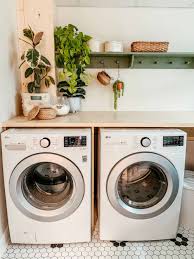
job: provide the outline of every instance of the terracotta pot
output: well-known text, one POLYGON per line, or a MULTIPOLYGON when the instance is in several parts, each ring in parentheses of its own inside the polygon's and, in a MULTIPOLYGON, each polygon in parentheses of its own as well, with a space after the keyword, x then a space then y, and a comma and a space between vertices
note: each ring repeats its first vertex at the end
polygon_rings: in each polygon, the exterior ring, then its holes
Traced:
POLYGON ((98 80, 101 84, 106 86, 110 84, 111 80, 111 77, 104 71, 102 71, 98 73, 97 78, 98 80))

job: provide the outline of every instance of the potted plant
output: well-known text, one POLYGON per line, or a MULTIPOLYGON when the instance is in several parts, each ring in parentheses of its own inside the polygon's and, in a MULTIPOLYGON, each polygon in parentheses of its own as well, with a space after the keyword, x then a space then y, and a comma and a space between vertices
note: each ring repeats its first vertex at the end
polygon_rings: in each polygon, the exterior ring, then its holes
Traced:
POLYGON ((84 88, 86 86, 88 86, 91 78, 90 74, 85 71, 87 65, 90 64, 90 54, 91 52, 87 42, 92 38, 90 36, 86 35, 82 32, 79 32, 77 27, 71 24, 64 27, 56 27, 55 32, 55 46, 56 64, 59 69, 60 67, 59 78, 59 82, 57 86, 59 91, 64 93, 62 94, 67 97, 69 101, 71 113, 72 112, 80 111, 81 99, 85 99, 86 92, 84 88))
POLYGON ((119 98, 124 95, 124 82, 118 79, 114 82, 113 86, 114 98, 114 110, 117 110, 118 106, 118 98, 119 98))
POLYGON ((27 88, 29 93, 40 93, 41 91, 41 85, 46 85, 44 86, 49 87, 52 83, 54 86, 55 82, 55 81, 53 77, 49 75, 49 73, 51 69, 51 64, 47 58, 41 54, 37 47, 40 43, 42 39, 44 33, 42 32, 35 33, 31 28, 29 25, 29 28, 25 28, 23 31, 23 36, 26 38, 21 40, 31 47, 25 51, 22 55, 21 58, 22 62, 20 66, 20 68, 25 64, 26 64, 25 77, 26 79, 31 77, 31 81, 27 83, 27 88))

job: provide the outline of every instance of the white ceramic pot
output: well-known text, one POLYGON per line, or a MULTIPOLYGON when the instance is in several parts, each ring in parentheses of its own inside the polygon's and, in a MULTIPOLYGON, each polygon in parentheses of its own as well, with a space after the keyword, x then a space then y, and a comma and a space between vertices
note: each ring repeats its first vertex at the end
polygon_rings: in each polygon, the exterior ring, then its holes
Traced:
POLYGON ((57 116, 63 116, 68 114, 70 110, 70 109, 69 105, 65 104, 62 106, 56 105, 53 107, 56 111, 57 112, 57 116))
POLYGON ((123 43, 119 41, 109 41, 105 42, 105 52, 123 52, 123 43))
POLYGON ((69 97, 68 99, 70 108, 70 112, 72 113, 76 113, 76 112, 80 111, 81 107, 81 98, 79 97, 69 97))
POLYGON ((88 43, 89 46, 92 52, 104 52, 104 43, 102 41, 95 39, 91 39, 88 43))

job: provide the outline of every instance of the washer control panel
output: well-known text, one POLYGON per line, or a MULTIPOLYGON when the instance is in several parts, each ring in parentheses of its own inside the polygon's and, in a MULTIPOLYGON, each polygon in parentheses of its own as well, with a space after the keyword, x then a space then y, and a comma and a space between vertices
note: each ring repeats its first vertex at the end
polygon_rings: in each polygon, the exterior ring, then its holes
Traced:
POLYGON ((72 137, 68 136, 70 137, 64 137, 64 147, 83 147, 87 146, 87 137, 85 136, 70 136, 72 137))
POLYGON ((50 146, 51 142, 49 138, 44 138, 40 140, 40 146, 44 148, 48 148, 50 146))
POLYGON ((147 137, 145 137, 141 139, 141 145, 144 147, 149 147, 151 144, 151 140, 147 137))

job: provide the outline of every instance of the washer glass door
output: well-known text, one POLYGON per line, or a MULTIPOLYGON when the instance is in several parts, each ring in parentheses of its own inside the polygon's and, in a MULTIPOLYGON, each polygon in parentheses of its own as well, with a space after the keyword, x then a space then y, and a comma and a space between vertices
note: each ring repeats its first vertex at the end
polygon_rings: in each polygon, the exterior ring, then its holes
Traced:
POLYGON ((14 203, 19 210, 27 216, 40 221, 54 221, 62 219, 70 215, 78 208, 82 201, 84 194, 84 189, 85 189, 83 177, 77 166, 70 160, 62 156, 49 153, 41 153, 26 158, 18 164, 12 173, 10 180, 10 193, 14 203))
POLYGON ((107 183, 107 191, 108 197, 113 207, 120 213, 128 217, 140 219, 153 217, 158 215, 170 207, 177 195, 179 187, 179 179, 177 171, 171 162, 167 159, 157 154, 148 152, 146 153, 138 153, 127 157, 118 162, 113 168, 109 175, 107 183))
POLYGON ((26 169, 26 172, 22 180, 21 185, 23 193, 27 201, 32 205, 40 209, 47 210, 54 210, 66 204, 71 196, 73 191, 73 179, 70 173, 64 168, 60 165, 50 162, 42 162, 33 165, 26 169))

